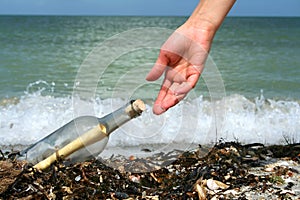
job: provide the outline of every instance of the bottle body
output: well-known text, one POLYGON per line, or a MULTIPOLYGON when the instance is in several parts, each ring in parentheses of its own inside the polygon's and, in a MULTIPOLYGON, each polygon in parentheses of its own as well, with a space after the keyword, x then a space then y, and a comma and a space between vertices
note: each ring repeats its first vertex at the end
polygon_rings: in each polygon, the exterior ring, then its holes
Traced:
POLYGON ((21 159, 26 159, 29 163, 35 164, 40 162, 52 155, 56 159, 60 157, 69 162, 83 161, 94 157, 100 154, 105 147, 108 141, 109 134, 122 125, 133 118, 141 114, 144 108, 140 111, 132 111, 133 107, 132 106, 134 102, 125 105, 119 109, 101 118, 90 116, 81 116, 71 121, 65 125, 21 152, 21 159), (59 151, 66 147, 67 151, 62 151, 70 153, 63 153, 59 151), (74 145, 76 149, 68 151, 68 149, 73 148, 74 145), (74 141, 78 141, 75 146, 74 141), (57 156, 54 156, 56 152, 57 156), (80 143, 78 147, 78 142, 80 143))
MULTIPOLYGON (((21 152, 21 156, 26 159, 30 163, 35 164, 46 158, 83 134, 99 125, 99 119, 95 117, 91 116, 81 116, 71 121, 44 138, 29 147, 21 152)), ((69 156, 67 160, 71 162, 83 161, 83 160, 91 158, 102 151, 106 145, 108 139, 107 135, 106 138, 92 145, 88 148, 83 148, 69 156), (95 149, 92 152, 91 149, 95 149)))

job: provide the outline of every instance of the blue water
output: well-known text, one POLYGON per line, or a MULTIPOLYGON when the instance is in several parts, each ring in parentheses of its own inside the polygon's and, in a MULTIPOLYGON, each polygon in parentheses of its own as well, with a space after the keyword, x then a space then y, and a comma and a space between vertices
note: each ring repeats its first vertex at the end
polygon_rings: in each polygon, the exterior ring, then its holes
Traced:
MULTIPOLYGON (((201 79, 195 89, 195 94, 162 116, 153 116, 150 111, 152 102, 159 89, 159 83, 139 88, 134 96, 147 100, 149 110, 142 117, 134 122, 134 129, 128 128, 124 137, 112 136, 109 145, 134 145, 148 143, 169 143, 173 142, 200 143, 212 142, 220 138, 245 142, 280 143, 300 141, 300 110, 299 106, 300 88, 300 18, 246 18, 234 17, 227 18, 216 35, 210 55, 220 73, 224 83, 226 96, 216 102, 212 101, 205 80, 201 79), (208 133, 214 123, 214 108, 222 102, 226 102, 224 109, 226 113, 217 134, 208 133), (184 106, 193 110, 186 113, 184 106), (183 131, 183 136, 173 137, 179 133, 183 131)), ((80 67, 93 50, 103 42, 117 34, 137 28, 156 27, 174 30, 185 21, 186 17, 72 17, 50 16, 0 16, 0 145, 29 144, 46 135, 70 120, 79 113, 84 114, 91 114, 87 108, 92 104, 94 114, 99 117, 111 111, 110 102, 114 102, 114 108, 125 103, 124 94, 128 93, 125 88, 139 87, 142 79, 155 61, 159 49, 140 49, 121 56, 115 61, 100 79, 93 99, 83 100, 77 105, 72 98, 73 90, 80 67), (139 78, 126 72, 135 68, 139 70, 139 78), (118 82, 125 73, 130 77, 126 81, 118 82)), ((151 32, 144 37, 151 37, 151 32)))

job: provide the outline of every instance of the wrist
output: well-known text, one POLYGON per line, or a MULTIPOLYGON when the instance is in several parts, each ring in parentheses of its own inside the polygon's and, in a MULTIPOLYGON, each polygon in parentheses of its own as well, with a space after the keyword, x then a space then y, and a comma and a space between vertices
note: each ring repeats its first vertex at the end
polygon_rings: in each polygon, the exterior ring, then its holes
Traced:
POLYGON ((177 29, 177 32, 184 34, 186 36, 191 39, 191 40, 196 41, 202 45, 207 46, 207 50, 209 49, 215 34, 217 30, 214 25, 210 22, 205 20, 201 20, 195 21, 191 19, 188 19, 184 24, 177 29))
POLYGON ((222 23, 227 14, 235 2, 235 0, 201 0, 199 4, 197 6, 192 14, 187 21, 192 26, 198 29, 207 30, 205 31, 211 32, 215 34, 222 23))
POLYGON ((215 33, 218 29, 219 25, 213 22, 214 21, 200 16, 194 17, 196 16, 191 16, 186 22, 187 25, 194 28, 204 30, 208 32, 210 32, 215 33))

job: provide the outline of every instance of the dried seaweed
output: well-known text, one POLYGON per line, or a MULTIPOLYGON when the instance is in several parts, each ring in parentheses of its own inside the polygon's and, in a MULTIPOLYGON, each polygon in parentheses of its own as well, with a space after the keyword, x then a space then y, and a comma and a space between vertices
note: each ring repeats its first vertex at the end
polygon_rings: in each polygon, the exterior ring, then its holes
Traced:
POLYGON ((158 161, 163 161, 167 157, 169 161, 160 167, 148 158, 127 158, 118 156, 105 160, 98 159, 74 164, 67 166, 62 163, 55 163, 46 171, 36 171, 31 166, 24 162, 13 160, 3 153, 0 162, 0 175, 1 179, 0 194, 0 199, 255 199, 259 197, 269 199, 298 199, 300 194, 299 171, 300 157, 299 159, 300 148, 299 144, 280 146, 281 145, 267 146, 256 144, 241 145, 235 142, 217 143, 205 157, 201 157, 201 147, 193 151, 183 152, 178 156, 178 152, 165 154, 155 155, 158 161), (122 167, 109 167, 103 163, 112 162, 116 163, 120 162, 122 167), (143 173, 135 172, 135 167, 148 169, 143 173))

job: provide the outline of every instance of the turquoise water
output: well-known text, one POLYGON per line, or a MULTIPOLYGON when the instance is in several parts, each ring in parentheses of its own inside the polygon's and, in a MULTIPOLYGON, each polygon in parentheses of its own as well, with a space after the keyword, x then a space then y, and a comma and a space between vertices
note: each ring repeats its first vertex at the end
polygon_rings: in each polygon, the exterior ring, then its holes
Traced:
MULTIPOLYGON (((71 98, 77 73, 81 65, 93 49, 103 42, 117 34, 136 28, 149 27, 158 27, 174 30, 185 21, 186 17, 78 17, 42 16, 0 16, 0 134, 1 144, 29 144, 59 127, 74 117, 74 110, 81 107, 84 113, 91 114, 85 111, 87 101, 75 105, 71 98)), ((245 18, 235 17, 226 19, 215 38, 210 55, 221 74, 225 87, 227 105, 224 126, 218 138, 238 139, 242 141, 250 142, 277 143, 288 138, 293 141, 300 141, 300 110, 299 106, 300 92, 300 39, 300 18, 245 18)), ((172 141, 201 143, 206 130, 210 129, 213 116, 211 109, 215 107, 215 103, 210 101, 205 81, 201 79, 195 89, 196 97, 170 110, 163 116, 153 116, 149 110, 142 121, 136 122, 139 130, 145 136, 153 132, 153 128, 163 134, 162 139, 164 143, 172 141), (199 105, 197 112, 188 114, 193 117, 198 116, 197 121, 182 122, 182 105, 192 106, 199 105), (193 132, 197 133, 195 137, 174 138, 174 132, 178 132, 177 124, 183 123, 187 124, 183 132, 193 132)), ((113 101, 117 105, 123 105, 122 95, 127 92, 125 88, 138 87, 141 81, 133 75, 128 79, 118 84, 122 85, 122 89, 116 87, 116 83, 129 69, 140 67, 139 75, 144 78, 151 66, 155 62, 159 49, 143 49, 123 55, 115 61, 99 81, 93 104, 96 113, 100 116, 110 111, 107 101, 113 101), (112 99, 110 94, 117 90, 118 98, 112 99)), ((134 137, 130 135, 123 140, 117 137, 111 140, 112 145, 126 144, 158 143, 157 139, 147 139, 143 142, 138 136, 134 137)), ((141 87, 136 95, 140 98, 154 100, 159 89, 159 84, 154 84, 147 87, 141 87)), ((216 135, 209 137, 206 141, 214 140, 216 135)), ((130 133, 137 132, 128 128, 130 133)), ((144 37, 152 37, 150 33, 144 37)))
MULTIPOLYGON (((70 94, 78 68, 91 50, 104 40, 118 33, 135 28, 146 27, 160 27, 174 29, 184 22, 185 17, 62 17, 0 16, 0 44, 1 48, 0 57, 0 98, 18 96, 22 96, 29 84, 41 80, 45 81, 49 84, 55 84, 54 95, 58 96, 70 94)), ((299 99, 300 95, 299 89, 300 61, 298 57, 300 53, 300 18, 227 18, 217 34, 212 48, 211 55, 222 75, 228 95, 237 93, 251 98, 259 95, 261 88, 267 98, 299 99)), ((137 58, 127 58, 118 66, 114 66, 114 72, 118 74, 123 65, 127 65, 135 61, 139 63, 154 62, 158 51, 146 52, 137 58)), ((199 89, 204 84, 199 83, 199 89)), ((106 85, 109 89, 112 85, 106 85)), ((156 95, 153 93, 152 98, 156 95)))
POLYGON ((271 98, 275 97, 282 98, 292 98, 299 99, 300 95, 299 84, 300 86, 300 61, 299 57, 300 53, 300 18, 229 18, 224 24, 216 38, 212 54, 221 72, 226 85, 226 91, 243 94, 247 96, 251 96, 260 89, 265 90, 265 96, 271 98))

